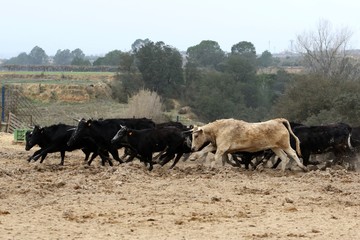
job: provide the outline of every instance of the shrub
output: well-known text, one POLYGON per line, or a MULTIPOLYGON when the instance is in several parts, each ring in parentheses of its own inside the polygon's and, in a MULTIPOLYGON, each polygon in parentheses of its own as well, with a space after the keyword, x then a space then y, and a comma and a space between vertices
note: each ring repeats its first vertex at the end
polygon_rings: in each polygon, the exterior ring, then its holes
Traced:
POLYGON ((132 117, 140 118, 144 117, 149 118, 156 122, 161 122, 165 118, 163 114, 163 104, 162 104, 160 96, 155 92, 148 90, 143 90, 145 89, 141 90, 130 98, 128 102, 128 107, 126 115, 132 117))

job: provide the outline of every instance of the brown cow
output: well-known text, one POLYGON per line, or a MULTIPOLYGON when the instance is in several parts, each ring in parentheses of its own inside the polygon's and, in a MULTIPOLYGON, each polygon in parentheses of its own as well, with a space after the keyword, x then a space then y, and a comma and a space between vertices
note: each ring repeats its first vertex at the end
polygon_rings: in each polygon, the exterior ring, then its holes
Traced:
MULTIPOLYGON (((300 157, 300 145, 299 140, 292 131, 288 120, 281 118, 277 118, 269 121, 256 123, 249 123, 241 120, 229 119, 223 119, 215 121, 198 128, 194 128, 192 136, 192 151, 197 151, 207 143, 211 143, 216 149, 214 160, 218 162, 221 158, 223 162, 228 161, 227 153, 242 152, 255 152, 263 150, 270 149, 279 157, 282 159, 282 171, 284 171, 289 161, 287 155, 294 159, 299 167, 305 171, 307 171, 307 169, 300 161, 294 149, 291 148, 290 143, 290 133, 296 140, 296 149, 300 157)), ((213 167, 216 162, 212 161, 211 166, 213 167)))

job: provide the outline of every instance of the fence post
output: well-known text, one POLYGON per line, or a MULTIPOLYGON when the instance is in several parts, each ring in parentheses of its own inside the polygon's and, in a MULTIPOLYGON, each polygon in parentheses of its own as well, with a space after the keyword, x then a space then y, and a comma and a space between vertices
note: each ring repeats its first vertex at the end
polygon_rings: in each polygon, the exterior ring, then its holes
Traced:
POLYGON ((2 107, 1 105, 2 110, 1 117, 1 121, 4 122, 5 120, 5 86, 2 86, 1 94, 2 98, 1 97, 2 107))

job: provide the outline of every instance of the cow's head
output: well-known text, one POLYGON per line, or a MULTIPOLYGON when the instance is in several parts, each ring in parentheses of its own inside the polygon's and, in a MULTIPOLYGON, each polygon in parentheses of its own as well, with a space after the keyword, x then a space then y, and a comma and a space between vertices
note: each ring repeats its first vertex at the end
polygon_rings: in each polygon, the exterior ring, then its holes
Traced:
POLYGON ((206 134, 205 134, 203 129, 200 127, 194 127, 193 130, 192 135, 192 139, 191 150, 193 151, 197 151, 202 147, 208 142, 208 139, 206 138, 206 134))
POLYGON ((115 135, 112 139, 111 142, 113 144, 119 143, 123 141, 126 136, 127 138, 127 136, 132 134, 132 131, 128 128, 125 126, 120 125, 120 129, 115 135))
POLYGON ((83 117, 81 120, 78 120, 78 125, 75 130, 73 129, 69 129, 73 131, 71 136, 67 144, 69 146, 73 145, 77 139, 88 136, 87 135, 87 131, 88 132, 92 125, 92 119, 85 120, 83 117))
POLYGON ((32 136, 32 131, 30 130, 28 131, 26 131, 25 136, 25 144, 26 142, 25 149, 27 151, 29 151, 33 146, 30 145, 30 141, 32 136))
POLYGON ((29 150, 34 146, 37 144, 41 143, 44 137, 44 129, 37 125, 35 125, 32 131, 30 131, 26 132, 25 138, 26 140, 26 145, 25 149, 28 151, 29 150))
POLYGON ((181 132, 183 139, 184 137, 184 142, 185 146, 186 146, 190 149, 191 149, 192 139, 192 137, 193 127, 189 128, 187 128, 187 130, 181 132))

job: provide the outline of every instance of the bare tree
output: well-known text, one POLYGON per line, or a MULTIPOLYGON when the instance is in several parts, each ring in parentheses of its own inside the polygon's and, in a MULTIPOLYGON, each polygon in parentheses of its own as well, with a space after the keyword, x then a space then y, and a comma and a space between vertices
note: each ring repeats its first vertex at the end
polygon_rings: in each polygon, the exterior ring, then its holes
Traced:
POLYGON ((345 80, 358 78, 359 74, 359 65, 356 60, 349 55, 348 47, 350 39, 352 36, 352 32, 347 28, 342 28, 335 31, 329 21, 325 20, 320 20, 317 29, 314 31, 305 32, 302 34, 297 36, 296 47, 297 51, 302 54, 305 65, 311 73, 318 74, 326 78, 332 79, 345 80))

